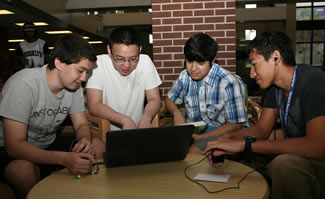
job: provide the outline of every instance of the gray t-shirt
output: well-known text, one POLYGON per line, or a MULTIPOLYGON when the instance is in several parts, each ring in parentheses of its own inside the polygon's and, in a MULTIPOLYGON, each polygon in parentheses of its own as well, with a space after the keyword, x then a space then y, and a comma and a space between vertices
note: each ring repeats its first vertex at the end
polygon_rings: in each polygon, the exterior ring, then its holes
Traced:
MULTIPOLYGON (((28 130, 27 141, 41 148, 45 148, 53 142, 56 136, 56 131, 65 119, 68 114, 85 111, 84 98, 82 88, 80 88, 74 92, 63 89, 61 92, 61 96, 58 97, 53 94, 48 87, 46 76, 46 72, 47 64, 41 68, 24 69, 18 72, 9 79, 4 86, 0 95, 0 116, 14 120, 28 125, 28 130)), ((3 127, 3 121, 0 119, 0 146, 4 146, 3 127)))

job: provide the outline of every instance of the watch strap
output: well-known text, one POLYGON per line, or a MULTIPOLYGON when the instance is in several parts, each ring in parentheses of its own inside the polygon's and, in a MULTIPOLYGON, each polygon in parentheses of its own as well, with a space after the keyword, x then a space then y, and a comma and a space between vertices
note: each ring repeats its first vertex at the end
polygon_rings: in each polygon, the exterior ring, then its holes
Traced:
POLYGON ((245 152, 249 152, 253 151, 251 150, 252 146, 251 148, 252 143, 256 141, 256 138, 252 136, 244 136, 245 144, 244 150, 245 152))

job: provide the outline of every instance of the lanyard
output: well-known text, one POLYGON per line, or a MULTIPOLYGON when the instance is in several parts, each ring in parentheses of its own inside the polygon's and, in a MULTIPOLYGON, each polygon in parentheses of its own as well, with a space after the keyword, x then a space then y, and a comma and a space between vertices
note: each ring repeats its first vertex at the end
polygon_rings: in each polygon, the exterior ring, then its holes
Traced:
POLYGON ((292 97, 294 89, 296 78, 296 72, 297 66, 295 66, 291 81, 289 93, 285 110, 285 114, 283 119, 283 115, 282 111, 283 111, 281 106, 282 102, 282 90, 280 87, 279 92, 279 104, 280 118, 282 127, 284 130, 284 137, 287 138, 288 130, 288 115, 290 108, 292 97))
POLYGON ((203 121, 202 116, 201 118, 200 103, 200 91, 199 93, 201 85, 201 81, 199 81, 201 80, 197 81, 197 89, 198 103, 198 110, 199 114, 198 118, 194 118, 194 121, 203 121))

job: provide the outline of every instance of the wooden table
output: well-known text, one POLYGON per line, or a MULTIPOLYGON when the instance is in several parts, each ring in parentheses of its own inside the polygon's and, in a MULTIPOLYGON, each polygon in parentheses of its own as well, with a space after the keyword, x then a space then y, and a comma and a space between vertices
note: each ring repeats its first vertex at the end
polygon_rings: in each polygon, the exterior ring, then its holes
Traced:
MULTIPOLYGON (((27 196, 28 199, 52 199, 56 198, 83 199, 126 199, 130 198, 149 199, 183 199, 191 199, 220 198, 224 199, 231 198, 251 199, 256 198, 267 198, 269 193, 268 185, 264 177, 257 172, 251 173, 240 185, 240 189, 234 189, 212 194, 206 192, 203 188, 187 179, 184 175, 184 168, 199 161, 204 156, 196 155, 188 155, 184 161, 179 161, 140 165, 112 168, 107 168, 103 165, 100 165, 100 169, 98 174, 81 176, 81 178, 77 179, 65 169, 57 172, 44 179, 34 186, 27 196)), ((231 175, 227 183, 205 182, 199 181, 203 184, 211 191, 213 191, 227 187, 236 186, 238 181, 248 172, 252 169, 240 163, 228 160, 226 160, 222 168, 217 169, 211 166, 206 159, 199 164, 188 169, 188 175, 193 179, 198 173, 221 174, 227 174, 231 175)))

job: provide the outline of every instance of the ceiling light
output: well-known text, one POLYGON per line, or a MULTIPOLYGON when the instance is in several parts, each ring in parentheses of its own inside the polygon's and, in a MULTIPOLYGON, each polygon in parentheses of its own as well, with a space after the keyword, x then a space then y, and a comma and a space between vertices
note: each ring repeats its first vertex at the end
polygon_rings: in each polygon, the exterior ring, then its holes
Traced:
POLYGON ((50 34, 71 34, 72 32, 68 30, 63 30, 61 31, 45 31, 45 33, 50 34))
POLYGON ((11 39, 13 40, 9 40, 7 41, 11 43, 16 42, 23 42, 25 40, 23 39, 11 39))
POLYGON ((313 4, 310 2, 305 2, 303 3, 296 3, 296 7, 303 7, 310 6, 313 4))
MULTIPOLYGON (((32 23, 36 26, 45 26, 50 25, 44 22, 34 22, 32 23)), ((21 26, 25 25, 23 24, 25 23, 16 23, 16 25, 21 26)))
POLYGON ((324 6, 325 4, 325 2, 314 2, 314 6, 324 6))
POLYGON ((87 43, 92 44, 100 44, 104 42, 100 41, 90 41, 87 43))
POLYGON ((12 14, 16 14, 15 13, 8 10, 0 10, 0 15, 12 14))
POLYGON ((255 4, 245 4, 245 8, 249 9, 250 8, 256 8, 257 5, 255 4))
POLYGON ((52 50, 53 49, 55 48, 53 47, 48 47, 48 49, 52 50))
POLYGON ((153 42, 153 35, 151 34, 149 34, 149 43, 152 44, 153 42))
POLYGON ((15 51, 17 50, 13 48, 9 48, 9 51, 15 51))
POLYGON ((83 36, 84 39, 88 40, 90 38, 87 36, 83 36))

